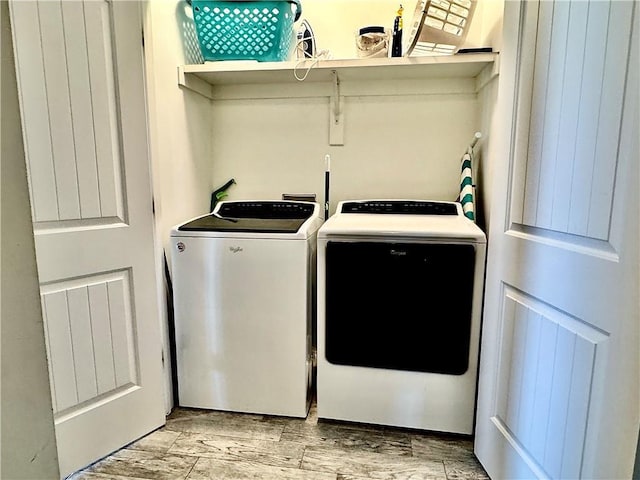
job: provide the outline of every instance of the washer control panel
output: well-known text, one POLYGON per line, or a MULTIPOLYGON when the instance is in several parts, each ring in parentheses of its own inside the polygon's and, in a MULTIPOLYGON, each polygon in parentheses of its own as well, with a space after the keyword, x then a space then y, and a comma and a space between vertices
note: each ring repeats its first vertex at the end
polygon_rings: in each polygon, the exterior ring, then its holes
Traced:
POLYGON ((279 219, 306 219, 312 216, 314 209, 314 205, 310 203, 288 201, 262 201, 258 202, 252 201, 241 201, 237 202, 233 201, 226 201, 221 203, 215 212, 219 217, 240 218, 279 219))

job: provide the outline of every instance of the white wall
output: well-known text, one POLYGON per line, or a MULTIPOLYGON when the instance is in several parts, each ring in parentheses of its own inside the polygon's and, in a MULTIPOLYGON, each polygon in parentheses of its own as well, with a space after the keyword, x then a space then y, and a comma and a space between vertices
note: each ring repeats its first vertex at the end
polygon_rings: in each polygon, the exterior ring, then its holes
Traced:
POLYGON ((210 104, 206 99, 188 90, 181 90, 177 83, 177 65, 198 61, 198 53, 191 48, 189 27, 191 20, 185 16, 189 9, 183 1, 152 1, 147 3, 145 26, 145 53, 147 64, 147 82, 149 102, 150 130, 155 209, 159 231, 163 245, 167 245, 169 231, 172 226, 191 216, 206 212, 209 205, 212 166, 211 149, 210 104))
POLYGON ((454 200, 458 195, 460 156, 478 125, 477 99, 473 93, 437 94, 367 96, 361 95, 347 97, 344 104, 345 126, 345 145, 330 147, 328 143, 329 98, 262 99, 215 101, 213 107, 213 176, 215 185, 233 176, 238 183, 230 191, 230 198, 280 198, 282 193, 316 193, 319 201, 323 202, 324 154, 331 154, 331 213, 337 201, 349 198, 421 198, 454 200))
POLYGON ((2 265, 0 281, 1 288, 0 395, 0 477, 8 479, 53 479, 59 476, 51 397, 47 367, 44 336, 27 181, 26 167, 22 141, 8 8, 8 2, 0 2, 1 50, 1 104, 2 108, 1 133, 1 174, 0 197, 1 253, 0 260, 2 265))
MULTIPOLYGON (((191 11, 183 1, 150 1, 145 4, 144 36, 149 114, 149 131, 156 223, 156 238, 158 246, 158 269, 164 271, 164 251, 170 266, 172 252, 167 248, 171 227, 187 219, 207 212, 212 184, 212 166, 210 128, 211 108, 209 102, 193 92, 179 89, 177 83, 177 66, 186 63, 198 63, 201 58, 194 42, 193 21, 186 15, 191 11)), ((160 302, 159 306, 166 380, 165 387, 165 405, 168 413, 173 404, 169 319, 171 313, 167 307, 167 299, 164 284, 158 286, 160 302)))
MULTIPOLYGON (((499 76, 495 76, 479 93, 480 127, 483 137, 478 144, 474 167, 474 172, 477 188, 478 206, 478 223, 488 232, 491 219, 490 216, 492 203, 493 181, 495 174, 493 161, 497 151, 496 137, 501 135, 498 125, 497 111, 495 107, 498 93, 499 76)), ((495 51, 500 51, 502 47, 502 15, 504 7, 504 0, 488 0, 480 2, 477 12, 481 19, 482 30, 480 37, 485 44, 492 45, 495 51)), ((499 58, 495 68, 499 69, 499 58)))

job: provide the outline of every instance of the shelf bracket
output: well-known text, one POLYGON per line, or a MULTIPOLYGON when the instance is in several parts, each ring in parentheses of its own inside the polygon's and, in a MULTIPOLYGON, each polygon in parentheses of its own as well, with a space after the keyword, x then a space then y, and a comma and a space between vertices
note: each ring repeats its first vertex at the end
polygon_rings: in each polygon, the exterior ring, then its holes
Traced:
POLYGON ((495 61, 489 64, 482 69, 475 79, 475 89, 476 93, 480 91, 486 87, 493 79, 499 76, 499 65, 500 57, 496 55, 495 61))
POLYGON ((344 97, 340 93, 340 80, 336 70, 332 70, 333 92, 330 101, 329 137, 329 145, 336 146, 340 146, 344 145, 344 97))
POLYGON ((180 65, 178 68, 178 85, 201 95, 210 100, 214 99, 213 98, 213 89, 212 85, 201 79, 192 74, 186 75, 183 68, 180 65))

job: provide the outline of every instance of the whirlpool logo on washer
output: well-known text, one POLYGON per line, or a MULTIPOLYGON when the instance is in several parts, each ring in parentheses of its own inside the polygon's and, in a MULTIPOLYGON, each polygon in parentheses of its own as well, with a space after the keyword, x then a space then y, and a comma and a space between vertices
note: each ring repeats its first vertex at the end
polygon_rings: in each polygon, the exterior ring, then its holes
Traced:
POLYGON ((178 242, 176 245, 176 247, 179 252, 183 252, 184 251, 186 247, 184 243, 182 242, 178 242))
POLYGON ((407 255, 407 251, 405 250, 401 250, 391 249, 390 252, 391 255, 396 256, 405 256, 407 255))
POLYGON ((229 251, 235 254, 243 251, 243 248, 238 246, 230 246, 229 249, 229 251))

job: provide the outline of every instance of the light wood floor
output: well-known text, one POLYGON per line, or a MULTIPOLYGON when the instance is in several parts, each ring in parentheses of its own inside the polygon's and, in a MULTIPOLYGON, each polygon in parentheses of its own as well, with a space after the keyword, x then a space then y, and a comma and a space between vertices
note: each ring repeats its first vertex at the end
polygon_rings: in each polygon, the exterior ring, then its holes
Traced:
POLYGON ((307 419, 298 419, 181 408, 175 409, 168 418, 165 426, 71 477, 75 480, 104 479, 124 480, 131 479, 159 479, 219 480, 242 479, 269 480, 367 480, 378 479, 409 480, 432 479, 489 479, 473 454, 470 437, 440 434, 396 428, 318 420, 314 403, 307 419))

